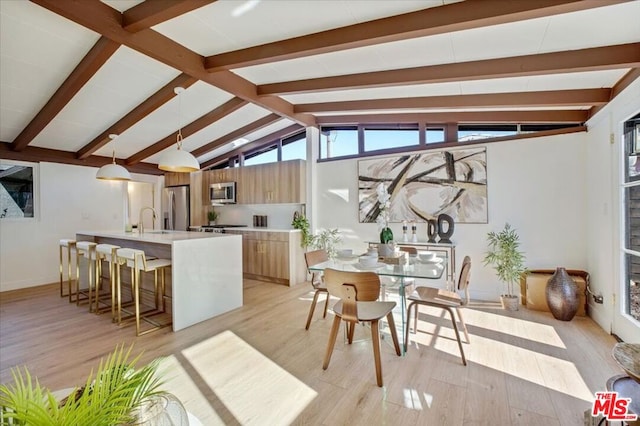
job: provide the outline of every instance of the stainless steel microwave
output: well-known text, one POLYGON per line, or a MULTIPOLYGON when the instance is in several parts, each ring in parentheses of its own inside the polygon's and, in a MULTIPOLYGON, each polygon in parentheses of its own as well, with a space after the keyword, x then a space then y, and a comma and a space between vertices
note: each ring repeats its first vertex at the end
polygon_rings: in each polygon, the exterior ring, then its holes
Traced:
POLYGON ((226 182, 224 183, 219 183, 211 184, 209 189, 210 199, 211 204, 231 204, 236 203, 236 182, 226 182))

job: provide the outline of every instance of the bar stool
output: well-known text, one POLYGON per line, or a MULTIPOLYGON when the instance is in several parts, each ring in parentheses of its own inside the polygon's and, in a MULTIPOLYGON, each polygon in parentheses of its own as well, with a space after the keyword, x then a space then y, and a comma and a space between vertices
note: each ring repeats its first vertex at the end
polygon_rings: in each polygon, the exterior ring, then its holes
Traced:
POLYGON ((60 297, 68 297, 71 304, 72 300, 72 293, 71 289, 72 283, 72 277, 71 273, 72 265, 72 251, 76 251, 76 240, 70 239, 61 239, 59 242, 59 256, 60 262, 59 266, 60 278, 60 297), (67 255, 67 279, 66 281, 68 289, 66 296, 63 290, 64 286, 63 269, 63 250, 66 249, 67 255))
POLYGON ((109 244, 98 244, 96 247, 96 251, 98 260, 97 265, 97 276, 95 300, 95 312, 98 314, 104 312, 104 310, 100 310, 100 291, 102 280, 102 263, 105 261, 109 263, 109 283, 111 303, 109 307, 110 307, 112 315, 112 321, 115 321, 115 309, 116 305, 115 300, 116 290, 115 292, 116 280, 117 248, 118 250, 120 246, 109 244))
POLYGON ((76 246, 76 305, 80 306, 80 296, 85 294, 86 298, 82 300, 89 300, 89 312, 92 312, 91 300, 92 302, 92 293, 94 285, 97 281, 96 279, 97 261, 96 249, 97 243, 86 241, 77 241, 76 246), (88 286, 87 290, 82 290, 80 287, 81 283, 80 276, 80 262, 83 257, 87 259, 87 270, 88 286))
POLYGON ((167 326, 171 325, 171 322, 163 324, 157 323, 148 317, 165 312, 165 269, 171 266, 171 260, 165 259, 161 259, 147 260, 143 250, 124 248, 116 249, 117 263, 117 282, 116 286, 117 296, 117 321, 119 326, 123 323, 122 312, 122 297, 121 292, 122 288, 121 275, 121 265, 125 265, 130 268, 131 274, 132 295, 135 309, 135 314, 131 317, 124 320, 135 318, 136 326, 136 335, 140 336, 167 326), (140 302, 141 272, 154 272, 154 300, 155 308, 141 313, 140 302), (152 325, 153 328, 140 332, 140 318, 152 325), (161 272, 161 287, 160 292, 158 292, 158 272, 161 272), (161 297, 162 309, 159 309, 159 300, 161 297))

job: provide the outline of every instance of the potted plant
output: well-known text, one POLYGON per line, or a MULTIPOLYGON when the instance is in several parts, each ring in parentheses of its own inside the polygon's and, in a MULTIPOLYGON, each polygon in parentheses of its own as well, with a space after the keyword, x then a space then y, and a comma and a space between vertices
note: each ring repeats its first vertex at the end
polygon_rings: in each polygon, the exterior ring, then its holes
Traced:
POLYGON ((209 225, 215 225, 215 223, 219 215, 218 212, 217 212, 212 208, 208 213, 208 217, 209 225))
POLYGON ((313 237, 313 244, 314 248, 319 249, 324 249, 329 257, 333 259, 337 256, 337 250, 336 246, 342 241, 342 237, 339 235, 339 231, 336 227, 335 229, 324 229, 320 231, 317 235, 313 237))
POLYGON ((70 394, 59 401, 54 394, 40 384, 37 378, 33 378, 26 367, 13 369, 12 374, 14 383, 10 385, 0 384, 0 424, 7 425, 114 425, 136 424, 140 418, 136 413, 143 411, 142 407, 165 394, 158 389, 161 383, 156 374, 160 359, 158 359, 139 369, 133 368, 141 355, 131 359, 132 347, 125 351, 123 345, 118 347, 106 359, 101 360, 96 373, 89 376, 84 386, 72 390, 70 394))
POLYGON ((507 284, 507 293, 501 295, 501 301, 504 308, 510 310, 518 310, 518 296, 513 293, 514 285, 518 283, 522 274, 526 272, 524 253, 519 250, 520 243, 518 233, 506 222, 504 229, 499 232, 488 232, 487 237, 489 248, 484 259, 484 264, 493 266, 500 281, 507 284))
POLYGON ((295 212, 293 218, 292 225, 294 229, 298 229, 302 231, 302 237, 301 244, 302 248, 306 248, 313 245, 314 240, 314 236, 310 232, 310 225, 305 215, 299 212, 295 212))

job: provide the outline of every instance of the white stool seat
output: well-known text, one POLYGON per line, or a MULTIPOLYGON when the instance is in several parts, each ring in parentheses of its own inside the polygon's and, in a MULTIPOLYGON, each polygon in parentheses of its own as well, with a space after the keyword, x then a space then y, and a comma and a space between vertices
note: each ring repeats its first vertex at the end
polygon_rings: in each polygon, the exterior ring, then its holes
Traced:
POLYGON ((76 243, 76 240, 72 239, 60 239, 59 241, 59 245, 63 247, 69 247, 70 244, 73 244, 72 245, 76 243))
POLYGON ((118 249, 121 247, 120 246, 109 244, 98 244, 96 247, 96 251, 100 256, 100 258, 109 261, 111 261, 112 254, 115 254, 114 250, 118 249))

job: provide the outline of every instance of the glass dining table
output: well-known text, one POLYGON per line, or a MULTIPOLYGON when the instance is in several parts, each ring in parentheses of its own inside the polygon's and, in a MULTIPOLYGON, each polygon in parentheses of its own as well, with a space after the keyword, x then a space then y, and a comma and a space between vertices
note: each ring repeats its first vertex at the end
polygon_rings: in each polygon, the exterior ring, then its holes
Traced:
POLYGON ((404 355, 405 327, 408 327, 408 320, 406 316, 406 307, 407 287, 411 279, 420 279, 437 280, 443 277, 447 262, 446 254, 439 254, 435 260, 424 261, 415 256, 409 256, 405 264, 390 264, 379 262, 373 266, 364 266, 360 264, 358 256, 338 257, 309 267, 309 271, 322 271, 328 268, 345 271, 366 272, 374 272, 381 277, 390 277, 395 284, 381 283, 381 296, 385 297, 385 292, 389 290, 397 290, 399 302, 401 322, 396 321, 399 333, 398 337, 401 345, 401 350, 404 355))

